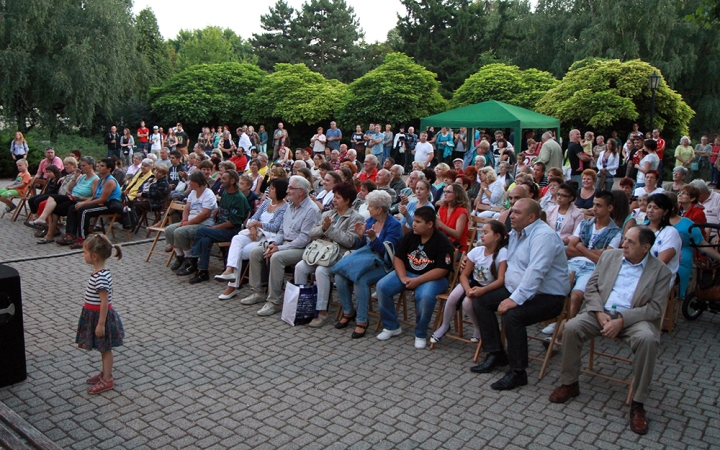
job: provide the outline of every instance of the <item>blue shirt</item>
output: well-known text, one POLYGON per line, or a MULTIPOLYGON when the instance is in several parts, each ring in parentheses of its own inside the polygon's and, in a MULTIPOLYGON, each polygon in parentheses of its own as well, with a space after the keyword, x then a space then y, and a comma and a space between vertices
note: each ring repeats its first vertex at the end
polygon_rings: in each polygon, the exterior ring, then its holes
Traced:
POLYGON ((519 232, 511 230, 508 248, 508 266, 505 276, 505 286, 511 293, 510 298, 519 306, 539 293, 551 295, 566 296, 570 288, 565 248, 561 239, 549 225, 539 219, 519 232))
POLYGON ((338 138, 336 137, 342 138, 342 132, 338 127, 334 130, 331 128, 325 132, 327 140, 327 146, 333 150, 338 150, 341 142, 340 140, 336 140, 330 141, 329 138, 338 138))
POLYGON ((372 135, 372 140, 374 141, 378 141, 379 139, 379 143, 374 145, 372 148, 372 154, 377 156, 378 155, 382 155, 384 150, 383 139, 384 141, 384 133, 380 132, 381 133, 376 133, 372 135))

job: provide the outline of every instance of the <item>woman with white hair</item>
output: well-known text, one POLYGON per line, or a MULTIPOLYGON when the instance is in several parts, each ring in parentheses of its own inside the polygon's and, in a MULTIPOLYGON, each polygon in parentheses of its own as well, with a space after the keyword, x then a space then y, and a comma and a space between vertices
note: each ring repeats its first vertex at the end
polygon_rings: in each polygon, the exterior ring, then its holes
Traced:
POLYGON ((680 141, 680 145, 676 147, 674 155, 676 162, 675 167, 684 167, 689 170, 691 169, 691 165, 695 157, 695 152, 691 145, 691 141, 689 137, 683 136, 680 141))
POLYGON ((389 214, 392 199, 388 193, 380 190, 376 190, 369 193, 365 199, 371 217, 364 222, 357 223, 354 230, 357 237, 354 248, 361 249, 345 257, 355 259, 373 257, 379 262, 371 269, 358 274, 354 281, 336 273, 335 280, 343 310, 343 316, 334 326, 339 329, 346 328, 351 321, 356 320, 356 327, 352 335, 353 340, 364 336, 368 326, 368 310, 370 298, 370 286, 375 284, 392 269, 392 255, 388 255, 386 243, 390 243, 394 249, 398 245, 403 235, 402 226, 399 221, 389 214), (353 291, 357 305, 356 310, 352 303, 353 291), (360 251, 366 246, 369 250, 360 251))
POLYGON ((505 192, 503 182, 499 180, 494 170, 490 167, 485 167, 479 171, 481 185, 480 190, 481 195, 477 196, 480 198, 480 203, 497 207, 502 206, 503 197, 505 192))

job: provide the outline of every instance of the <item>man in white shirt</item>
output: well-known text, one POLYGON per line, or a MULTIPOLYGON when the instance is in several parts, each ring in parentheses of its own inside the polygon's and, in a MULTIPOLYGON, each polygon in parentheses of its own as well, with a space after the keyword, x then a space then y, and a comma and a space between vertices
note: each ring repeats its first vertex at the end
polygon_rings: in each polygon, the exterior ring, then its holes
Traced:
POLYGON ((159 132, 159 126, 153 126, 153 132, 149 139, 151 146, 151 152, 159 158, 160 156, 160 151, 162 148, 163 140, 162 136, 159 132))
POLYGON ((427 140, 427 132, 422 132, 419 137, 419 141, 416 145, 414 151, 415 157, 414 161, 418 162, 422 162, 426 168, 429 168, 431 164, 434 157, 434 150, 432 145, 427 140))
POLYGON ((645 434, 649 430, 645 416, 644 403, 648 396, 648 388, 652 379, 657 352, 660 341, 661 323, 670 287, 671 271, 665 264, 649 253, 655 241, 655 233, 647 227, 635 226, 627 231, 622 246, 622 250, 611 250, 604 252, 587 284, 585 297, 587 310, 566 323, 562 342, 561 385, 549 396, 552 403, 562 403, 580 394, 578 380, 580 372, 582 347, 584 342, 593 337, 602 336, 610 338, 618 337, 629 344, 634 354, 632 387, 633 397, 630 414, 630 428, 634 433, 645 434))
POLYGON ((325 154, 326 141, 327 139, 323 131, 324 131, 322 127, 318 127, 317 132, 311 139, 310 142, 313 147, 313 154, 317 154, 319 153, 323 155, 325 154))
POLYGON ((246 126, 237 129, 237 132, 239 136, 238 144, 238 148, 239 147, 243 148, 247 153, 252 145, 252 144, 246 132, 246 126))

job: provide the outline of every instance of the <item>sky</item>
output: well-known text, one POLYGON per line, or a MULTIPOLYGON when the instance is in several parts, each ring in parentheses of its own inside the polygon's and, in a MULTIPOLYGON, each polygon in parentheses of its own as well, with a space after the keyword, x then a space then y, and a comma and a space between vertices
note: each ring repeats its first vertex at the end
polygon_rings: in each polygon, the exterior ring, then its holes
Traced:
MULTIPOLYGON (((136 13, 149 6, 156 15, 161 33, 165 39, 175 38, 180 29, 199 29, 210 25, 231 29, 245 39, 251 38, 253 33, 261 33, 260 16, 269 12, 269 8, 275 4, 277 0, 244 0, 240 1, 224 0, 206 0, 201 2, 189 0, 135 0, 133 11, 136 13)), ((377 41, 385 41, 387 32, 396 25, 398 12, 405 12, 399 0, 346 0, 347 4, 353 7, 361 27, 365 33, 365 40, 370 43, 377 41)), ((303 4, 304 0, 286 0, 289 5, 297 9, 303 4)))

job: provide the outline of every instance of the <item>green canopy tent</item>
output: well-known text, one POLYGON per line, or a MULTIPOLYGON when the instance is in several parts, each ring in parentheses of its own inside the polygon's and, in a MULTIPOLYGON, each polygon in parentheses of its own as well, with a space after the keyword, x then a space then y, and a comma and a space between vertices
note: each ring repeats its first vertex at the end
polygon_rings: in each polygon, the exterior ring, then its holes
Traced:
POLYGON ((495 129, 512 128, 515 138, 513 143, 516 153, 519 152, 519 144, 523 129, 556 129, 558 137, 560 133, 560 120, 527 109, 492 100, 455 109, 421 119, 421 131, 428 126, 457 128, 461 127, 495 129))

